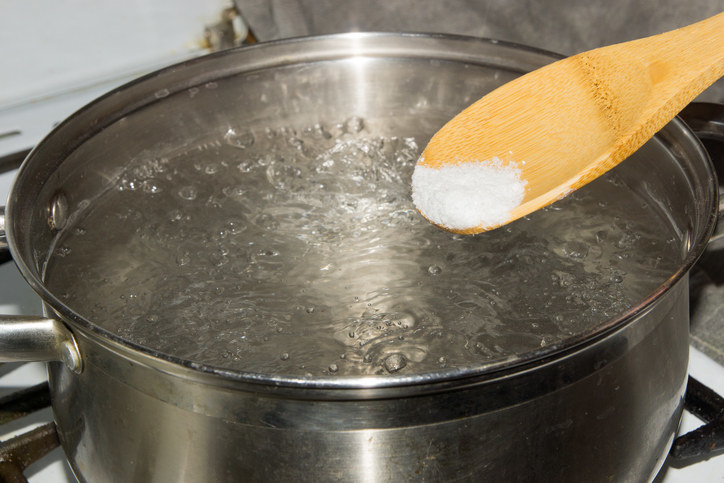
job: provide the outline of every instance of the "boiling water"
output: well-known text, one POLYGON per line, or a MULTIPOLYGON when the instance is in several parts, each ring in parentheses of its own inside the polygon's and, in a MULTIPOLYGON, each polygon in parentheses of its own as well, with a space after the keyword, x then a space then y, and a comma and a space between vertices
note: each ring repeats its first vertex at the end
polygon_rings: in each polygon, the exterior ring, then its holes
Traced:
POLYGON ((682 260, 670 229, 612 173, 550 207, 500 229, 476 236, 451 235, 427 223, 414 209, 409 194, 410 177, 421 148, 414 139, 385 136, 366 127, 363 119, 353 118, 337 125, 314 125, 298 131, 287 128, 250 132, 235 129, 171 153, 131 161, 113 189, 77 213, 76 222, 60 234, 46 272, 48 286, 79 314, 130 341, 184 359, 235 370, 293 376, 323 376, 418 373, 498 361, 551 345, 590 329, 630 307, 668 278, 682 260))

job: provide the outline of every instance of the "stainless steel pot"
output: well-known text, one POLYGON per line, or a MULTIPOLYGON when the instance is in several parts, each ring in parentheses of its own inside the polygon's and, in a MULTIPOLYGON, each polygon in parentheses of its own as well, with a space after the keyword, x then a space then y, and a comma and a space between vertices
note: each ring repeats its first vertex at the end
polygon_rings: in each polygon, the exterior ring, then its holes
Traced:
POLYGON ((239 107, 233 102, 244 89, 272 90, 276 117, 286 120, 304 117, 311 108, 317 118, 357 115, 384 124, 397 135, 430 135, 448 118, 486 90, 556 59, 551 54, 525 47, 479 39, 421 35, 353 34, 286 41, 225 52, 165 69, 108 94, 62 123, 33 151, 22 166, 8 202, 5 227, 8 244, 20 271, 45 302, 46 317, 1 318, 0 351, 4 360, 48 360, 54 413, 64 449, 80 481, 481 481, 642 481, 660 469, 678 425, 687 375, 688 343, 687 273, 709 239, 717 209, 715 177, 705 152, 692 132, 675 119, 644 148, 646 155, 622 166, 621 178, 671 221, 684 260, 677 272, 632 308, 578 338, 493 365, 443 371, 438 374, 339 379, 283 378, 225 370, 175 358, 133 345, 75 313, 44 285, 42 275, 55 232, 66 224, 74 206, 101 193, 126 157, 159 143, 171 145, 239 116, 259 116, 251 96, 239 107), (203 106, 180 103, 174 94, 199 87, 218 90, 203 106), (148 124, 128 122, 128 114, 149 111, 148 124), (219 89, 216 81, 232 77, 239 80, 219 89), (408 105, 424 97, 412 113, 408 105))

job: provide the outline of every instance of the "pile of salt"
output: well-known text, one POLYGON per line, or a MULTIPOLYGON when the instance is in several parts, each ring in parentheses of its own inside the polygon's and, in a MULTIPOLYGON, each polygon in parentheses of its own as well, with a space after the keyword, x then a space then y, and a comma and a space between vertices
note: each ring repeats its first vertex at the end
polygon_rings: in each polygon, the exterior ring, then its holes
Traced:
POLYGON ((512 210, 519 206, 523 199, 526 182, 520 178, 520 171, 515 163, 504 164, 498 157, 485 161, 467 162, 435 168, 426 167, 418 163, 412 176, 412 197, 415 205, 425 218, 437 225, 453 230, 463 230, 479 227, 490 228, 503 224, 509 220, 512 210))

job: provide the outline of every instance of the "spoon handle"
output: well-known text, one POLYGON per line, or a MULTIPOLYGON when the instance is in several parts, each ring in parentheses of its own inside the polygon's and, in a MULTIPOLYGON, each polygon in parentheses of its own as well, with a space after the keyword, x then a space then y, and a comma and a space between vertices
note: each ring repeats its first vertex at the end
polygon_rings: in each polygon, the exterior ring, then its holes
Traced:
POLYGON ((604 47, 576 55, 561 62, 571 62, 571 71, 580 85, 589 89, 589 104, 597 107, 590 112, 602 122, 598 135, 599 146, 592 142, 589 147, 593 153, 600 151, 602 155, 590 156, 596 161, 583 169, 576 167, 578 173, 567 182, 568 190, 582 186, 609 170, 634 152, 707 88, 724 75, 724 12, 697 23, 672 31, 649 37, 604 47))
POLYGON ((591 85, 600 90, 594 96, 602 105, 602 110, 611 109, 612 129, 616 135, 634 134, 628 130, 634 127, 636 139, 640 136, 650 137, 702 92, 724 75, 724 12, 715 16, 677 30, 641 39, 597 49, 580 55, 579 62, 590 77, 591 85), (598 71, 606 73, 599 78, 598 71), (639 65, 639 70, 630 68, 639 65), (629 76, 622 80, 619 76, 629 76))

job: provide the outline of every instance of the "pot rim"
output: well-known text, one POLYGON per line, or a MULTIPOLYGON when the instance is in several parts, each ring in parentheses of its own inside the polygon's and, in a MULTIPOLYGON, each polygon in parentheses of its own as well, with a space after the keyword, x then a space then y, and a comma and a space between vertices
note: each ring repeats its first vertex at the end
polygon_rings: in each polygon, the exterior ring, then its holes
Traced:
MULTIPOLYGON (((293 44, 306 43, 377 41, 394 38, 425 39, 454 43, 478 45, 495 45, 501 48, 525 52, 553 62, 564 56, 534 47, 494 39, 445 34, 367 32, 349 33, 302 37, 272 41, 221 51, 178 63, 150 73, 117 88, 94 100, 67 118, 52 130, 27 156, 16 176, 6 208, 6 235, 10 251, 22 276, 52 310, 73 329, 78 330, 95 342, 130 360, 153 366, 165 372, 187 376, 190 370, 210 382, 221 380, 278 387, 294 387, 316 389, 358 389, 457 383, 526 369, 536 363, 545 363, 568 355, 601 339, 635 321, 638 316, 646 311, 666 292, 686 275, 703 251, 714 228, 718 203, 718 192, 713 186, 707 187, 711 192, 711 204, 706 225, 696 240, 685 240, 688 252, 678 270, 647 297, 624 312, 574 336, 544 347, 487 363, 408 375, 368 376, 318 376, 310 377, 273 375, 232 370, 191 361, 130 342, 77 314, 46 288, 36 270, 31 269, 21 255, 12 224, 17 188, 36 157, 42 157, 43 147, 63 128, 75 122, 82 115, 126 91, 139 87, 159 75, 170 74, 213 59, 223 59, 243 51, 253 52, 282 48, 293 44)), ((673 131, 679 140, 690 143, 696 154, 706 161, 712 174, 714 170, 708 155, 692 131, 681 120, 675 119, 664 128, 673 131)), ((377 55, 380 45, 374 45, 370 52, 350 52, 346 43, 342 48, 311 58, 318 61, 355 55, 377 55)), ((147 103, 135 103, 123 112, 111 111, 116 115, 102 120, 110 124, 134 109, 142 108, 147 103)), ((476 60, 472 53, 457 52, 445 57, 446 60, 476 60)), ((303 62, 307 59, 285 58, 281 65, 303 62)), ((225 73, 212 71, 219 75, 194 82, 200 83, 223 77, 225 73)), ((86 138, 76 140, 73 149, 95 134, 91 131, 86 138)), ((399 55, 400 50, 392 48, 387 56, 399 55)))

